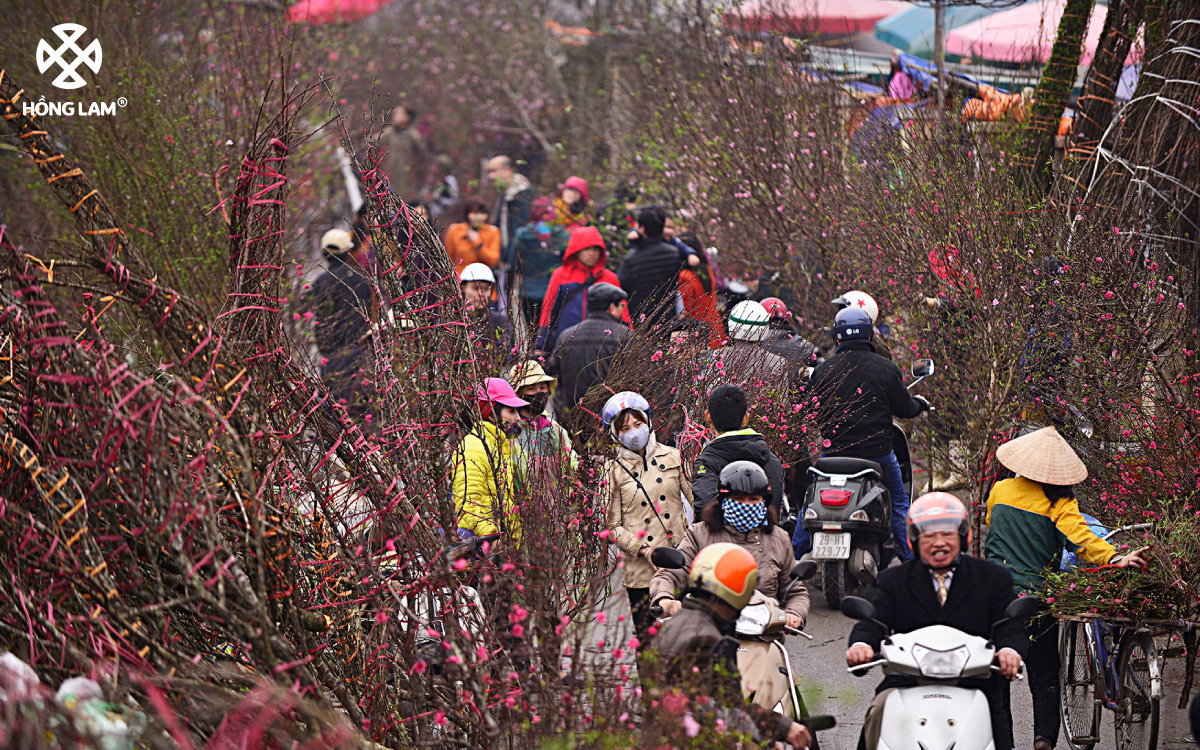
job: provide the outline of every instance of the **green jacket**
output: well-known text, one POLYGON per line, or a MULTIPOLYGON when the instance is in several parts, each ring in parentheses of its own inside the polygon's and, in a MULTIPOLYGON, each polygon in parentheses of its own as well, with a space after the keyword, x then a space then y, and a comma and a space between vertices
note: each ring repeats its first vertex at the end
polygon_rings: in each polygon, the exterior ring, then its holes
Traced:
POLYGON ((1064 498, 1051 505, 1040 484, 1020 476, 995 483, 989 496, 987 506, 987 522, 989 529, 985 546, 986 559, 1005 565, 1012 573, 1015 587, 1018 592, 1040 593, 1047 574, 1057 569, 1064 547, 1077 552, 1082 559, 1092 564, 1106 564, 1117 554, 1114 547, 1094 534, 1081 514, 1076 499, 1064 498))

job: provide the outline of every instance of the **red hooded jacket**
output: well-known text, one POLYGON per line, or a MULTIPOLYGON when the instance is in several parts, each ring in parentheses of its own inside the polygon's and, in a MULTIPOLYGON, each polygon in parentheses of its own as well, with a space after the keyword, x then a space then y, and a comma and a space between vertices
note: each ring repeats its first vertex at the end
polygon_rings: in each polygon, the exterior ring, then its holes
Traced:
MULTIPOLYGON (((542 307, 537 336, 536 349, 540 351, 551 351, 559 333, 581 322, 587 317, 587 288, 595 283, 607 283, 620 287, 619 281, 615 273, 605 268, 607 253, 604 242, 598 229, 594 227, 581 227, 572 231, 562 264, 552 272, 542 307), (598 262, 590 268, 581 263, 576 257, 580 251, 591 247, 599 247, 601 251, 598 262)), ((625 323, 631 322, 627 311, 624 316, 625 323)))

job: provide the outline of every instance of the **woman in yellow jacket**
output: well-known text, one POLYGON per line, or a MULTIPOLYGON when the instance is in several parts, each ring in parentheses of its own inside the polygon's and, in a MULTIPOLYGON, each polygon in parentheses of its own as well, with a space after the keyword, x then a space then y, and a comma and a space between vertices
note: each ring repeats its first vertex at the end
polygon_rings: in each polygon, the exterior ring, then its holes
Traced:
POLYGON ((519 478, 517 469, 521 448, 509 439, 521 431, 521 418, 518 410, 530 404, 518 397, 510 384, 501 378, 487 378, 478 391, 478 419, 453 453, 453 494, 460 530, 479 536, 502 533, 514 542, 520 539, 520 524, 514 512, 514 494, 519 478))
MULTIPOLYGON (((1141 549, 1121 556, 1112 545, 1094 534, 1081 514, 1072 486, 1084 481, 1088 474, 1086 466, 1054 427, 1047 427, 1008 441, 995 452, 998 461, 1018 476, 995 483, 987 502, 988 533, 984 547, 985 557, 1010 569, 1018 594, 1041 595, 1047 573, 1057 570, 1064 547, 1077 550, 1081 559, 1095 565, 1111 564, 1123 567, 1145 567, 1141 549)), ((1034 709, 1034 750, 1052 750, 1060 730, 1060 687, 1057 621, 1043 611, 1029 621, 1030 648, 1026 658, 1034 709)))

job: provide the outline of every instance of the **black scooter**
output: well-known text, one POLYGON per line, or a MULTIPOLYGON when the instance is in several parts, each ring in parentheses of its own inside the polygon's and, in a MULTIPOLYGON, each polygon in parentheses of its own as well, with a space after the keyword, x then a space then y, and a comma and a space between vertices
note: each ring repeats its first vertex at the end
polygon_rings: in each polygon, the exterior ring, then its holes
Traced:
MULTIPOLYGON (((814 480, 808 491, 803 512, 802 525, 812 536, 811 559, 821 565, 823 594, 830 609, 838 609, 845 596, 862 594, 899 553, 890 532, 891 495, 884 483, 882 467, 874 461, 848 457, 819 458, 809 470, 814 480)), ((912 464, 907 435, 900 425, 893 421, 893 448, 900 466, 903 483, 910 499, 913 491, 912 464)), ((913 363, 911 371, 914 380, 908 385, 909 389, 935 371, 933 359, 921 359, 913 363)))

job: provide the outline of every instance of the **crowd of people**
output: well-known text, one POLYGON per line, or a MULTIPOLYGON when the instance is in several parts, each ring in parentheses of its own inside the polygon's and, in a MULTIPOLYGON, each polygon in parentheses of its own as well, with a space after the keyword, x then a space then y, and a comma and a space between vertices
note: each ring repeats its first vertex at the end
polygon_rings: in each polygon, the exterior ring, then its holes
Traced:
MULTIPOLYGON (((1001 673, 980 685, 989 701, 997 750, 1013 747, 1007 682, 1029 656, 1038 750, 1052 749, 1058 737, 1056 637, 1044 609, 1028 624, 1015 621, 996 634, 991 628, 1017 593, 1033 594, 1065 544, 1078 546, 1089 561, 1127 566, 1145 564, 1137 551, 1123 557, 1086 528, 1072 490, 1087 470, 1053 427, 1018 438, 1000 449, 997 458, 1017 476, 997 484, 988 502, 989 533, 983 559, 970 557, 968 511, 954 495, 935 491, 910 504, 891 441, 893 418, 915 418, 931 407, 921 396, 911 396, 884 342, 879 306, 869 294, 855 289, 836 299, 830 346, 800 336, 786 304, 776 296, 724 305, 708 252, 662 207, 624 202, 602 222, 592 217, 588 182, 573 176, 552 196, 541 196, 508 156, 494 156, 484 167, 497 196, 493 205, 477 196, 460 197, 445 160, 435 160, 428 182, 415 185, 409 166, 420 158, 425 144, 411 124, 413 112, 400 109, 388 138, 403 153, 387 162, 395 185, 419 197, 413 204, 426 217, 446 216, 457 201, 462 221, 447 225, 442 235, 478 345, 493 348, 503 368, 480 382, 459 443, 451 450, 452 488, 460 536, 522 537, 514 506, 520 484, 569 474, 601 456, 598 492, 606 508, 601 533, 622 560, 622 575, 640 648, 656 654, 644 677, 683 685, 699 674, 698 694, 712 695, 718 662, 730 666, 714 645, 733 634, 732 624, 754 590, 780 601, 789 628, 802 628, 809 615, 809 592, 789 579, 795 562, 811 551, 802 523, 789 535, 780 522, 802 510, 807 456, 781 458, 748 422, 752 404, 746 381, 768 381, 786 398, 802 382, 822 408, 815 413, 824 455, 868 459, 879 465, 892 509, 890 529, 902 563, 879 575, 875 621, 859 623, 850 634, 846 662, 852 667, 875 659, 886 626, 900 633, 937 622, 996 640, 1001 673), (705 394, 705 443, 693 460, 686 460, 673 433, 656 422, 656 395, 623 390, 607 397, 591 435, 572 434, 562 424, 592 390, 605 388, 610 365, 617 353, 642 337, 669 341, 680 333, 704 342, 712 386, 705 394), (650 559, 659 547, 676 548, 686 560, 683 569, 658 568, 650 559)), ((321 240, 329 269, 312 285, 323 374, 333 392, 349 406, 369 334, 370 265, 355 231, 330 229, 321 240)), ((749 713, 763 734, 804 748, 812 738, 804 725, 768 713, 749 713)), ((880 713, 889 690, 904 684, 891 677, 882 683, 863 730, 868 748, 878 740, 880 713)))

